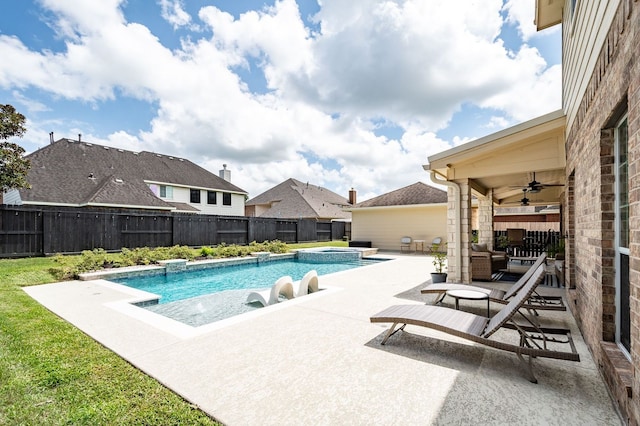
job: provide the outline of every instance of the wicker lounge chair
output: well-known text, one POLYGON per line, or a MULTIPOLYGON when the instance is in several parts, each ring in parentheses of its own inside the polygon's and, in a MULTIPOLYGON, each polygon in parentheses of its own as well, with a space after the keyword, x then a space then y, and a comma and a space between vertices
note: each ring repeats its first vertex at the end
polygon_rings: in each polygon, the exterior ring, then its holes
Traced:
MULTIPOLYGON (((525 285, 532 274, 539 268, 545 264, 546 254, 542 253, 536 260, 532 267, 528 269, 526 273, 506 291, 459 283, 434 283, 426 285, 421 291, 422 294, 428 294, 432 293, 437 294, 433 304, 441 303, 446 295, 446 290, 473 290, 487 294, 492 302, 507 304, 514 295, 525 285)), ((547 310, 566 311, 566 306, 561 296, 543 296, 538 294, 534 287, 534 292, 524 305, 525 308, 531 310, 547 310)))
POLYGON ((292 279, 290 276, 283 276, 277 280, 273 286, 269 289, 251 292, 248 296, 246 302, 249 303, 259 303, 265 306, 279 303, 281 295, 288 299, 294 298, 292 279))
POLYGON ((294 283, 293 293, 295 297, 299 297, 304 295, 318 291, 318 276, 316 270, 312 270, 307 272, 300 281, 294 283))
POLYGON ((532 358, 541 357, 573 361, 580 360, 569 330, 565 329, 542 328, 535 324, 520 310, 531 295, 535 287, 544 277, 544 268, 537 268, 519 293, 491 319, 470 313, 445 307, 428 305, 398 305, 392 306, 370 317, 371 323, 393 323, 381 344, 385 344, 392 335, 405 328, 407 324, 425 327, 443 332, 494 348, 515 353, 526 366, 530 382, 537 383, 532 367, 532 358), (502 327, 517 331, 519 344, 510 343, 489 338, 502 327), (527 324, 517 323, 514 318, 518 315, 523 318, 527 324), (558 346, 570 345, 570 351, 559 350, 558 346), (528 355, 528 363, 523 357, 528 355), (403 325, 396 329, 399 324, 403 325))

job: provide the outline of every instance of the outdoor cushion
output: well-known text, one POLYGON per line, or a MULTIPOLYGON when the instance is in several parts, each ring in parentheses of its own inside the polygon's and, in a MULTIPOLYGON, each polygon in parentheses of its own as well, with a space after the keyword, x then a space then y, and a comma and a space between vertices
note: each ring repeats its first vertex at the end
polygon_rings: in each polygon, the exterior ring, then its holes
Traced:
POLYGON ((489 251, 486 243, 478 244, 480 243, 472 243, 472 251, 479 252, 487 252, 489 251))

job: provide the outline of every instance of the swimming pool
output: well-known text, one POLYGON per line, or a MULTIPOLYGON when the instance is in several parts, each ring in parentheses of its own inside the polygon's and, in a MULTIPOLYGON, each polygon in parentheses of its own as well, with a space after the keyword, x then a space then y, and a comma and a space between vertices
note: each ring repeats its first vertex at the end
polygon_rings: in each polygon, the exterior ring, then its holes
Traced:
MULTIPOLYGON (((193 326, 197 326, 206 324, 260 308, 261 307, 246 303, 246 297, 251 291, 271 287, 279 277, 290 274, 294 281, 300 280, 309 270, 315 269, 320 276, 377 263, 385 260, 377 258, 364 258, 352 261, 323 263, 302 261, 298 259, 273 260, 265 262, 211 268, 161 275, 114 278, 110 281, 155 294, 160 296, 160 300, 139 304, 143 308, 193 326)), ((322 287, 322 277, 319 283, 322 287)))

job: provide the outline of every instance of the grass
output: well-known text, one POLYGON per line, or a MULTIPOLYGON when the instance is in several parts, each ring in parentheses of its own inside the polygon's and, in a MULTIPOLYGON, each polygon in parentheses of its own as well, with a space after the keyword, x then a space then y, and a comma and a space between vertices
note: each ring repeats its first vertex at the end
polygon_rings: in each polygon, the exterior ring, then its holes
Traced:
MULTIPOLYGON (((52 258, 0 259, 0 384, 0 425, 48 424, 99 425, 127 424, 154 425, 212 425, 219 424, 209 416, 86 335, 75 327, 48 311, 24 292, 21 287, 56 282, 47 270, 56 264, 52 258)), ((347 242, 335 241, 330 243, 310 243, 290 245, 291 249, 321 246, 346 246, 347 242)))

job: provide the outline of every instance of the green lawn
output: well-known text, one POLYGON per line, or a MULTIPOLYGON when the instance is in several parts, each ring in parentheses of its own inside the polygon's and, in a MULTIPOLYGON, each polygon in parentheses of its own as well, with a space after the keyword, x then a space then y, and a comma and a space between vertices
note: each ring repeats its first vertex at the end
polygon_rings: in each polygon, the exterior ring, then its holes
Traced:
MULTIPOLYGON (((55 264, 52 258, 0 259, 0 424, 7 425, 55 424, 94 425, 135 424, 142 425, 219 424, 204 413, 71 325, 50 312, 28 296, 20 287, 53 282, 55 278, 46 271, 55 264)), ((338 242, 291 245, 290 248, 298 248, 329 245, 346 247, 346 242, 338 242)))

